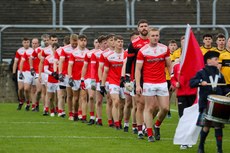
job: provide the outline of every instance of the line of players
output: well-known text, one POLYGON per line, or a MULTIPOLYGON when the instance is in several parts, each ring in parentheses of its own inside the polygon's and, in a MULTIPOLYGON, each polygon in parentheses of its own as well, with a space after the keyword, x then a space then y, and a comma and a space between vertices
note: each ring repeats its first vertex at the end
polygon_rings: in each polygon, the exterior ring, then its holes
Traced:
MULTIPOLYGON (((17 50, 13 67, 13 75, 18 81, 18 92, 19 100, 18 111, 22 108, 23 103, 26 102, 26 110, 30 110, 30 103, 32 100, 32 111, 39 111, 39 101, 43 101, 44 110, 43 115, 47 115, 54 116, 56 112, 59 117, 65 117, 65 101, 68 106, 68 116, 69 120, 87 122, 87 111, 90 115, 89 125, 96 124, 102 126, 102 108, 103 96, 106 96, 106 110, 108 125, 117 129, 122 129, 121 123, 124 116, 124 131, 128 133, 130 116, 132 116, 132 128, 134 133, 138 134, 138 139, 143 139, 145 132, 148 136, 148 141, 152 142, 156 140, 160 140, 160 126, 169 111, 169 89, 176 88, 169 85, 170 81, 166 81, 169 77, 165 77, 165 67, 171 74, 172 65, 171 61, 175 62, 180 56, 181 52, 181 48, 177 49, 177 45, 175 41, 169 41, 169 47, 159 43, 160 35, 160 31, 154 28, 150 29, 147 20, 140 20, 137 27, 138 31, 131 34, 131 43, 125 52, 123 48, 123 38, 118 35, 110 34, 106 36, 102 35, 94 40, 95 49, 89 50, 86 48, 87 44, 87 36, 72 34, 69 38, 68 36, 63 39, 64 46, 60 47, 58 43, 58 39, 56 35, 50 35, 45 34, 41 36, 42 42, 40 47, 38 38, 32 39, 32 48, 30 48, 30 40, 25 38, 22 42, 23 47, 17 50), (152 123, 156 115, 156 120, 155 124, 152 123)), ((204 35, 204 46, 201 47, 203 54, 209 50, 225 50, 225 38, 221 33, 217 37, 217 48, 211 48, 212 40, 212 35, 204 35)), ((229 50, 222 51, 220 58, 223 71, 229 72, 229 67, 226 66, 229 59, 229 50)), ((225 75, 228 86, 230 84, 229 75, 225 75)), ((184 36, 181 39, 181 46, 183 47, 184 36)))

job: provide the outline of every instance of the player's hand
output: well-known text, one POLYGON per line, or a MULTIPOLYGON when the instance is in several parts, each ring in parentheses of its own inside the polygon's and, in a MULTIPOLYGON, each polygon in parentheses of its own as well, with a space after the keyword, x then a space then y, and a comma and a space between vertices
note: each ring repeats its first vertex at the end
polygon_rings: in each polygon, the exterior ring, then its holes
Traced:
POLYGON ((104 97, 105 94, 107 94, 105 87, 106 86, 100 86, 100 92, 103 97, 104 97))
POLYGON ((17 73, 13 73, 12 75, 12 79, 14 82, 17 81, 17 73))
POLYGON ((141 86, 136 86, 136 93, 137 95, 141 95, 142 94, 142 90, 141 86))
POLYGON ((61 73, 60 75, 59 73, 59 81, 64 82, 64 80, 65 76, 61 73))
POLYGON ((33 69, 35 68, 31 68, 30 71, 32 76, 35 76, 36 74, 35 70, 33 69))
POLYGON ((85 90, 86 86, 85 88, 85 84, 84 80, 81 80, 80 86, 81 90, 85 90))
POLYGON ((23 80, 24 78, 24 76, 22 72, 20 72, 19 77, 20 80, 23 80))
POLYGON ((90 85, 91 83, 91 88, 92 90, 96 90, 96 81, 93 79, 92 78, 90 85))
POLYGON ((75 86, 75 83, 73 79, 71 78, 69 78, 69 82, 68 82, 71 87, 75 86))
POLYGON ((52 75, 56 80, 59 80, 59 76, 58 76, 57 72, 52 72, 51 76, 52 75))

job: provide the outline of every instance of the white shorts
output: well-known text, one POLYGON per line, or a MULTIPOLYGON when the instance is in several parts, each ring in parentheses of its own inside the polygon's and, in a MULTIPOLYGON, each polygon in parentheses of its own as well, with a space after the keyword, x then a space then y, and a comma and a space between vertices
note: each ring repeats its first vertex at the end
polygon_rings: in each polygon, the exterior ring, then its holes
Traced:
POLYGON ((110 94, 118 94, 119 95, 121 99, 125 99, 124 88, 120 88, 120 86, 112 84, 109 84, 109 88, 110 94))
POLYGON ((46 85, 48 81, 48 74, 47 74, 43 72, 41 74, 41 81, 42 79, 41 83, 42 85, 46 85))
POLYGON ((89 78, 85 80, 84 79, 85 86, 86 88, 84 89, 91 89, 91 79, 89 78))
POLYGON ((168 88, 167 86, 167 82, 163 82, 165 83, 144 83, 143 86, 143 91, 142 95, 145 96, 169 96, 168 88))
POLYGON ((96 91, 100 91, 100 82, 98 82, 96 83, 97 87, 96 85, 96 91))
POLYGON ((59 85, 61 86, 70 87, 69 82, 68 84, 69 80, 69 77, 66 75, 65 74, 64 81, 63 82, 59 81, 59 85))
POLYGON ((73 87, 72 86, 72 90, 76 91, 80 89, 81 80, 74 80, 74 84, 75 83, 73 87))
POLYGON ((53 83, 47 82, 47 92, 54 93, 56 92, 58 87, 58 83, 53 83))
POLYGON ((107 92, 111 91, 109 89, 109 82, 107 82, 109 81, 105 82, 105 88, 107 92))
POLYGON ((31 86, 34 82, 34 77, 32 76, 30 71, 27 71, 23 72, 24 79, 24 83, 31 84, 31 86))
POLYGON ((24 83, 24 77, 23 79, 19 79, 19 76, 20 72, 18 70, 17 75, 17 81, 20 82, 24 83))

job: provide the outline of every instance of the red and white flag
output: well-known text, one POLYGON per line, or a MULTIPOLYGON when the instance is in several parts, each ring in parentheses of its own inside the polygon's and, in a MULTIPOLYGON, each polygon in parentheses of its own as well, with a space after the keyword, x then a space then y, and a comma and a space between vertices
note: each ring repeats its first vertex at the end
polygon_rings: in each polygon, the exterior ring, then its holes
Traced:
MULTIPOLYGON (((198 43, 190 26, 191 25, 188 25, 186 31, 184 48, 182 48, 182 53, 180 61, 181 62, 180 73, 184 76, 186 80, 189 80, 196 75, 196 73, 204 67, 204 61, 203 56, 198 43)), ((173 143, 179 145, 192 145, 196 144, 201 128, 197 126, 196 125, 197 119, 199 114, 198 109, 198 103, 197 105, 198 97, 197 99, 194 103, 194 105, 185 109, 184 110, 183 115, 180 119, 174 136, 174 140, 173 143)))

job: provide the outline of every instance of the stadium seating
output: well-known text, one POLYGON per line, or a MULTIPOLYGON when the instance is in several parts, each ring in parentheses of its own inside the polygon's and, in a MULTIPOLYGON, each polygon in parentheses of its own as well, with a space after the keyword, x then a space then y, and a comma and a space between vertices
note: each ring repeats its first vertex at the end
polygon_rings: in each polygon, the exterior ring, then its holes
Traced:
MULTIPOLYGON (((64 4, 63 23, 65 25, 126 25, 126 20, 125 1, 123 0, 108 1, 104 0, 65 0, 64 4)), ((196 0, 191 0, 190 4, 185 3, 185 0, 177 0, 178 3, 172 4, 172 0, 161 0, 157 1, 151 0, 142 0, 140 1, 136 1, 135 10, 135 22, 143 18, 147 19, 151 25, 170 25, 175 24, 184 25, 188 23, 191 24, 196 24, 196 0)), ((18 1, 8 0, 2 0, 0 7, 0 24, 37 24, 35 25, 47 24, 52 25, 52 4, 50 0, 22 0, 18 1)), ((30 37, 28 38, 39 37, 43 33, 52 33, 54 32, 61 37, 69 33, 67 30, 37 29, 30 29, 22 28, 18 29, 14 28, 6 29, 2 34, 2 44, 3 58, 11 58, 16 50, 21 46, 21 38, 24 37, 30 37)), ((92 48, 92 39, 101 34, 105 34, 109 32, 113 32, 121 34, 125 37, 125 47, 127 46, 128 42, 130 30, 124 29, 89 29, 84 32, 89 38, 89 48, 92 48)), ((219 0, 217 3, 217 24, 228 24, 230 11, 228 5, 224 5, 229 1, 225 0, 219 0)), ((201 24, 212 24, 212 3, 208 0, 200 0, 201 8, 201 24)), ((161 32, 161 42, 166 43, 171 39, 175 39, 179 41, 180 36, 184 34, 185 29, 168 29, 161 32)), ((201 29, 201 31, 194 31, 199 41, 201 37, 205 32, 217 33, 221 30, 217 29, 217 31, 211 31, 211 29, 201 29)), ((58 25, 59 9, 59 1, 57 1, 57 23, 58 25)), ((74 32, 78 33, 80 29, 74 29, 74 32)))

